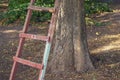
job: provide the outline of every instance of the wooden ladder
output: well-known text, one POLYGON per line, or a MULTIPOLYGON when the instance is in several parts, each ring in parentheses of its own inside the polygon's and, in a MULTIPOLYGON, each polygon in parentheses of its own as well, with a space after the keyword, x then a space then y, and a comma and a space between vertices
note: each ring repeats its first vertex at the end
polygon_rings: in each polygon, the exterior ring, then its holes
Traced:
POLYGON ((9 80, 15 80, 15 74, 17 70, 16 70, 18 66, 18 63, 32 67, 40 70, 39 75, 39 79, 37 80, 44 80, 44 78, 46 70, 48 59, 50 51, 51 45, 51 41, 52 43, 55 28, 57 19, 58 11, 58 6, 59 8, 58 4, 58 0, 55 0, 55 3, 54 8, 41 7, 35 6, 34 7, 35 0, 31 0, 30 5, 29 5, 27 14, 23 29, 22 33, 19 34, 20 39, 18 48, 16 54, 13 58, 14 61, 10 76, 9 80), (52 13, 52 15, 49 27, 48 35, 46 36, 40 36, 33 34, 27 34, 28 26, 29 28, 30 19, 32 15, 32 12, 33 10, 38 11, 43 11, 52 13), (46 41, 46 44, 44 53, 43 60, 41 64, 29 61, 30 60, 27 60, 20 58, 21 56, 23 46, 26 38, 31 39, 39 40, 44 41, 46 41))

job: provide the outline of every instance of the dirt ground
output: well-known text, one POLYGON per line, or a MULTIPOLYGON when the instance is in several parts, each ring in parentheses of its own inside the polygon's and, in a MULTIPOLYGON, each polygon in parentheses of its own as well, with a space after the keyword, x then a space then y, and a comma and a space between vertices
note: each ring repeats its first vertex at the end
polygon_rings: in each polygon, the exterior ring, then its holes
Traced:
MULTIPOLYGON (((120 80, 120 6, 118 5, 117 7, 117 5, 113 7, 114 11, 112 12, 108 12, 102 13, 98 15, 93 16, 93 19, 104 24, 105 25, 97 26, 87 26, 88 42, 89 48, 91 55, 93 63, 96 69, 93 71, 86 73, 81 74, 73 73, 66 75, 62 74, 58 75, 54 75, 47 73, 46 76, 46 80, 120 80)), ((15 54, 17 49, 19 39, 18 35, 22 29, 23 26, 15 23, 7 26, 0 26, 0 80, 7 80, 9 79, 10 71, 12 66, 12 62, 13 62, 12 58, 15 54)), ((35 41, 29 40, 25 41, 27 42, 24 47, 23 56, 22 55, 23 58, 38 62, 42 62, 38 59, 42 58, 43 55, 39 53, 43 53, 44 47, 44 42, 35 41)), ((37 80, 37 78, 38 74, 36 74, 37 70, 34 70, 31 68, 20 65, 20 68, 22 69, 19 69, 17 74, 16 75, 17 79, 15 80, 37 80)), ((39 26, 38 26, 39 24, 36 25, 30 29, 29 32, 35 33, 35 35, 38 31, 43 34, 47 34, 45 32, 47 31, 47 27, 42 27, 45 26, 49 23, 45 23, 39 26), (36 28, 35 26, 36 26, 38 27, 36 28)))

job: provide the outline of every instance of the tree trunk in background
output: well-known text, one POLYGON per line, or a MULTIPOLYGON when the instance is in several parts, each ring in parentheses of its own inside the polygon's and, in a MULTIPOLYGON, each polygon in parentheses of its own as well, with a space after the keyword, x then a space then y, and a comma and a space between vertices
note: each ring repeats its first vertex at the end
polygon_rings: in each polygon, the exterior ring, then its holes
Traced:
POLYGON ((54 52, 52 56, 52 61, 51 59, 50 65, 51 71, 55 73, 60 72, 68 72, 73 71, 82 72, 86 72, 86 71, 94 69, 92 63, 90 59, 87 43, 86 34, 85 20, 84 9, 84 0, 60 0, 60 7, 59 11, 57 24, 56 27, 56 34, 54 52))

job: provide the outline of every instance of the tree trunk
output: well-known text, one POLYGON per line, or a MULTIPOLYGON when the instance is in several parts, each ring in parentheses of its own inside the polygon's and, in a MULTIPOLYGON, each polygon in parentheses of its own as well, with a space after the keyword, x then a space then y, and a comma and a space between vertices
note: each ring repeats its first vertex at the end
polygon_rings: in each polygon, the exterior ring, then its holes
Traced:
POLYGON ((67 72, 71 71, 84 72, 90 70, 94 69, 93 68, 92 62, 91 62, 90 58, 87 44, 86 31, 84 11, 84 0, 60 0, 60 7, 59 11, 57 24, 56 27, 56 33, 55 44, 54 51, 52 56, 51 65, 49 66, 51 69, 51 71, 56 73, 60 72, 67 72))

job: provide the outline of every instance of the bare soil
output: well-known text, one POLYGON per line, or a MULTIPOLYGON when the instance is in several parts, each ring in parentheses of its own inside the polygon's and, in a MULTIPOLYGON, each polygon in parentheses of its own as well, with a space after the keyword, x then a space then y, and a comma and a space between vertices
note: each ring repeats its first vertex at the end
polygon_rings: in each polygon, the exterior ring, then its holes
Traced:
MULTIPOLYGON (((120 6, 118 5, 115 6, 113 6, 114 11, 112 12, 108 12, 102 13, 98 15, 94 15, 93 19, 97 21, 106 24, 103 26, 87 26, 88 42, 89 48, 91 55, 92 60, 95 67, 95 70, 93 71, 81 74, 77 73, 61 74, 58 75, 46 73, 46 80, 120 80, 120 6)), ((0 26, 0 80, 8 80, 12 66, 13 61, 12 58, 15 54, 17 49, 19 38, 18 36, 21 31, 23 27, 22 25, 19 25, 15 23, 7 26, 0 26)), ((36 62, 41 62, 41 60, 43 56, 44 46, 44 42, 34 41, 30 40, 26 40, 27 43, 25 44, 22 57, 36 62)), ((37 76, 39 75, 35 73, 39 73, 38 70, 34 70, 31 68, 21 65, 20 64, 20 69, 19 69, 17 74, 16 75, 16 80, 37 80, 37 76)), ((40 25, 39 23, 30 29, 29 30, 30 33, 32 33, 36 34, 37 32, 40 34, 46 35, 47 33, 46 34, 48 27, 48 23, 47 22, 40 25)))

